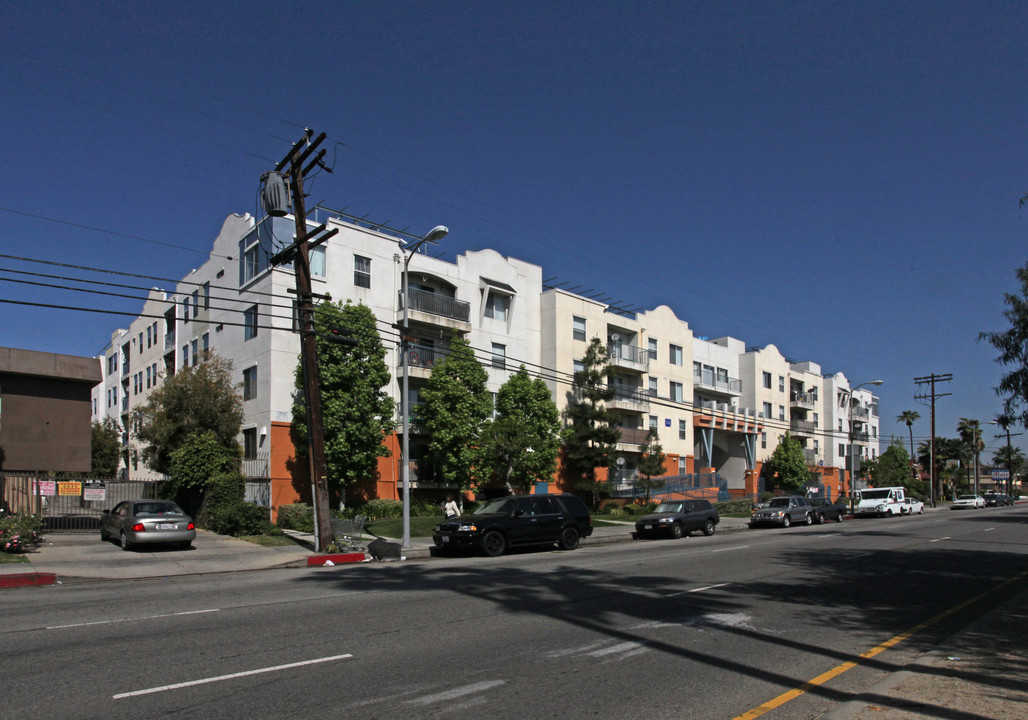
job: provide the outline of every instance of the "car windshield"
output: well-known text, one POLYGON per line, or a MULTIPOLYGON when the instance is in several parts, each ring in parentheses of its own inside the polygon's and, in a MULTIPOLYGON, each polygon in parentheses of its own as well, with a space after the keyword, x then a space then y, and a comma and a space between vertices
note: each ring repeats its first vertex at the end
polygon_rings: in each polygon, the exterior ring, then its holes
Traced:
POLYGON ((515 504, 515 500, 508 497, 491 501, 476 512, 479 514, 509 514, 513 509, 515 504))
POLYGON ((958 500, 975 500, 977 496, 971 495, 963 495, 958 497, 958 500))
POLYGON ((863 490, 860 495, 861 499, 866 499, 870 500, 877 499, 889 499, 890 490, 863 490))
POLYGON ((682 503, 678 502, 662 502, 654 510, 655 513, 677 513, 682 511, 682 503))
POLYGON ((788 498, 774 498, 768 503, 768 507, 774 508, 785 507, 789 507, 790 502, 788 498))
POLYGON ((169 514, 184 514, 182 510, 174 503, 170 502, 148 502, 144 503, 137 503, 134 507, 134 515, 138 517, 169 514))

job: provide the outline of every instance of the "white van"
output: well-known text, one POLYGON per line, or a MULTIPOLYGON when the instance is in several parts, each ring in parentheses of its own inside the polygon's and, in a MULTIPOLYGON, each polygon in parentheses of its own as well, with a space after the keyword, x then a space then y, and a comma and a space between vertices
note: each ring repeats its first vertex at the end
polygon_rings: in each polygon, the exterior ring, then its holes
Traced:
POLYGON ((905 514, 906 510, 905 499, 905 487, 883 487, 881 488, 870 488, 858 491, 859 502, 854 509, 854 516, 873 516, 880 517, 905 514))

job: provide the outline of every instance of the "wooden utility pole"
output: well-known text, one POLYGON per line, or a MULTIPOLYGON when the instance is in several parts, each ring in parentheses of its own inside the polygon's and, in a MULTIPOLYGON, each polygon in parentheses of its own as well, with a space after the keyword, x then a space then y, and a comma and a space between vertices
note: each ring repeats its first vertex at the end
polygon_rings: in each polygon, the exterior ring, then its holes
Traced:
POLYGON ((950 395, 950 393, 937 394, 935 388, 936 382, 948 382, 952 380, 952 373, 940 374, 931 373, 931 375, 913 379, 919 385, 928 384, 930 388, 929 392, 919 391, 915 394, 915 399, 923 400, 930 399, 931 414, 930 459, 930 477, 932 506, 934 507, 937 499, 941 501, 941 482, 938 478, 935 456, 935 441, 936 437, 935 416, 935 404, 937 398, 950 395))
POLYGON ((307 232, 303 182, 305 174, 320 162, 326 152, 323 148, 304 168, 305 163, 325 138, 325 132, 312 140, 313 131, 307 130, 303 138, 292 146, 291 150, 276 167, 276 171, 284 173, 289 185, 295 222, 295 240, 291 245, 278 253, 271 260, 272 266, 292 261, 295 271, 296 287, 301 343, 301 362, 303 373, 309 461, 315 522, 316 550, 322 552, 332 543, 321 400, 320 378, 317 360, 317 339, 315 331, 313 298, 309 260, 309 250, 325 241, 338 231, 334 230, 326 233, 324 224, 307 232))

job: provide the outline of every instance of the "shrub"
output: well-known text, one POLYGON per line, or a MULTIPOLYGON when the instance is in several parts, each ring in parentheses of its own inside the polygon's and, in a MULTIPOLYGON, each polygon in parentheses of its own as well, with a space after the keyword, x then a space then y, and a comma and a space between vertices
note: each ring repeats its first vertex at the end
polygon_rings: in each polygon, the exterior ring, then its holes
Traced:
POLYGON ((269 534, 271 526, 266 508, 248 502, 237 502, 239 503, 222 505, 209 516, 209 529, 220 534, 234 536, 260 535, 269 534))
POLYGON ((441 505, 420 499, 412 501, 411 508, 411 515, 420 517, 433 516, 444 516, 443 509, 441 505))
POLYGON ((314 533, 314 518, 313 507, 305 503, 295 503, 280 506, 277 515, 277 526, 281 529, 289 529, 303 532, 314 533))
POLYGON ((741 498, 715 503, 715 507, 719 514, 727 514, 751 512, 753 508, 753 504, 752 499, 748 498, 741 498))
POLYGON ((29 514, 14 513, 12 514, 0 514, 0 552, 15 553, 21 553, 30 548, 38 545, 42 539, 42 521, 40 516, 29 514))
POLYGON ((397 518, 402 516, 403 502, 398 500, 379 499, 375 499, 368 502, 366 506, 367 514, 369 520, 376 520, 390 518, 397 518))

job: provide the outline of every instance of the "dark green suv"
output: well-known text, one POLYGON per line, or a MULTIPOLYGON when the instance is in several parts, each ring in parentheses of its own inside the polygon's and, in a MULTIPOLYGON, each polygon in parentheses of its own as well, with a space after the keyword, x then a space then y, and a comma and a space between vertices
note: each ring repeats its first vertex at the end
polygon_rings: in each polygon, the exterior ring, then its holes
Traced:
POLYGON ((476 549, 491 557, 502 555, 508 547, 556 544, 561 550, 572 550, 578 547, 580 538, 592 535, 591 516, 583 501, 572 494, 536 494, 504 497, 489 502, 475 513, 463 515, 443 521, 434 529, 433 540, 437 550, 476 549))

